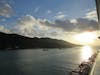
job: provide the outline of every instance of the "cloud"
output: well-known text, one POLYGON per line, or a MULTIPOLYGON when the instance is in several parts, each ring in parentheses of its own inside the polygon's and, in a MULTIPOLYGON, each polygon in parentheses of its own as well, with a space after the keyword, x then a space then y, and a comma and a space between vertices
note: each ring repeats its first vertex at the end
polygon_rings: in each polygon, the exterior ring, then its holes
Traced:
POLYGON ((4 19, 0 19, 0 22, 3 22, 7 20, 3 18, 4 19))
POLYGON ((93 11, 88 11, 85 16, 84 18, 90 19, 91 20, 96 20, 97 22, 97 14, 96 10, 91 10, 93 11))
POLYGON ((77 23, 77 19, 71 19, 70 22, 73 23, 77 23))
POLYGON ((55 28, 58 28, 68 32, 77 31, 78 32, 82 32, 88 30, 97 30, 98 29, 98 25, 97 21, 93 20, 91 20, 84 18, 77 18, 79 19, 67 20, 63 20, 65 21, 59 20, 55 20, 54 22, 46 21, 40 21, 41 24, 55 28))
POLYGON ((3 3, 1 7, 0 5, 0 16, 9 17, 10 17, 12 13, 12 9, 10 5, 6 3, 3 3))
POLYGON ((0 25, 0 32, 9 33, 10 33, 10 30, 6 28, 2 25, 0 25))
POLYGON ((36 8, 35 8, 34 12, 37 13, 38 12, 40 8, 38 7, 36 8))
POLYGON ((53 12, 50 10, 47 11, 48 15, 49 14, 53 12))
POLYGON ((14 34, 15 33, 25 36, 32 37, 37 37, 35 36, 40 37, 46 37, 51 36, 49 35, 53 32, 51 32, 52 28, 51 30, 50 27, 43 25, 42 25, 39 23, 40 19, 36 19, 32 16, 30 15, 26 15, 22 17, 17 20, 14 26, 14 27, 11 28, 11 30, 14 34))
POLYGON ((55 28, 64 29, 66 30, 66 27, 69 31, 72 24, 71 25, 70 21, 66 20, 66 21, 57 20, 56 19, 54 23, 47 20, 45 21, 40 20, 42 21, 39 22, 43 25, 44 25, 55 28), (67 26, 67 24, 68 24, 68 25, 67 26))
POLYGON ((22 17, 17 20, 15 24, 11 29, 12 33, 16 33, 24 36, 33 37, 37 37, 35 36, 40 37, 54 37, 58 36, 58 35, 61 30, 62 29, 56 28, 52 27, 54 26, 50 26, 40 23, 45 20, 40 19, 36 19, 32 16, 30 15, 26 15, 22 17))
POLYGON ((90 30, 97 30, 98 29, 98 25, 97 21, 93 20, 86 19, 82 18, 78 18, 77 21, 76 25, 77 29, 77 30, 81 31, 90 30))
POLYGON ((61 39, 67 40, 73 36, 75 34, 80 33, 87 30, 97 30, 98 26, 97 23, 98 22, 94 20, 90 20, 85 18, 81 18, 69 20, 60 20, 50 21, 46 19, 41 19, 39 18, 37 19, 31 15, 25 15, 23 16, 17 20, 15 24, 12 28, 8 29, 2 26, 0 27, 0 31, 7 32, 16 33, 24 36, 33 37, 48 37, 52 38, 61 39))
POLYGON ((63 12, 58 12, 57 15, 63 14, 63 12))
POLYGON ((56 16, 53 17, 56 19, 60 19, 58 20, 65 19, 66 15, 62 12, 58 12, 56 15, 56 16))
POLYGON ((30 36, 31 37, 35 35, 35 32, 33 28, 35 23, 36 23, 36 21, 34 17, 30 15, 26 15, 18 19, 15 25, 12 29, 13 32, 18 34, 26 36, 30 36))
POLYGON ((63 14, 55 16, 56 19, 64 19, 66 17, 64 16, 66 15, 63 14))

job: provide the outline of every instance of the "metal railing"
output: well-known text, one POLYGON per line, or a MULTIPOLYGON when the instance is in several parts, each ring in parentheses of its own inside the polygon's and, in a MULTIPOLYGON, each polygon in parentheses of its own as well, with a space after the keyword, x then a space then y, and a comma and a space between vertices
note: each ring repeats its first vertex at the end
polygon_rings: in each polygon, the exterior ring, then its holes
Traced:
POLYGON ((79 64, 77 69, 73 70, 68 74, 71 75, 93 75, 94 74, 94 70, 96 65, 96 61, 99 51, 98 51, 92 55, 88 60, 89 61, 84 61, 80 64, 79 64))

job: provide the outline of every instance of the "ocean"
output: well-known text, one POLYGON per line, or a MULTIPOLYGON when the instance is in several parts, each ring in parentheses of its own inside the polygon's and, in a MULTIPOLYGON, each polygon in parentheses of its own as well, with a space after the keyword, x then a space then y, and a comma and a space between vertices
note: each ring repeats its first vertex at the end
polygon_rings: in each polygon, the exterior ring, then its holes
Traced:
POLYGON ((1 51, 0 52, 0 75, 68 75, 71 70, 72 72, 72 70, 77 68, 78 64, 79 64, 83 61, 89 58, 96 50, 92 48, 89 46, 83 46, 83 47, 67 48, 58 49, 60 48, 52 49, 31 49, 17 50, 1 51))

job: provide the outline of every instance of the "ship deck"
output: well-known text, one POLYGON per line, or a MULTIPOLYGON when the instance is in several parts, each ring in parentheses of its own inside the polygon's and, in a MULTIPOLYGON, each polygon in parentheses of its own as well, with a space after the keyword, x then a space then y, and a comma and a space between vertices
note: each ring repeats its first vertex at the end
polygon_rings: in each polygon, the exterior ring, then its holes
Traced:
POLYGON ((96 64, 94 70, 93 75, 100 75, 100 55, 99 53, 96 61, 96 64))

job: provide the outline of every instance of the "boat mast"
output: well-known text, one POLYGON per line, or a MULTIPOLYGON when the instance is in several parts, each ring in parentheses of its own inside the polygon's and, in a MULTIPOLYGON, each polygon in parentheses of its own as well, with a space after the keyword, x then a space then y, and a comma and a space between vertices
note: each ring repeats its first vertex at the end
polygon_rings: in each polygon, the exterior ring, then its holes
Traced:
MULTIPOLYGON (((99 29, 100 31, 100 0, 95 0, 97 13, 98 21, 98 30, 100 33, 99 29)), ((100 36, 97 37, 100 39, 100 36)))
POLYGON ((100 23, 100 0, 95 0, 96 4, 97 14, 99 25, 100 23))

